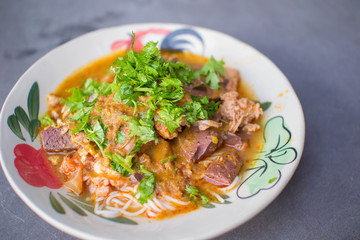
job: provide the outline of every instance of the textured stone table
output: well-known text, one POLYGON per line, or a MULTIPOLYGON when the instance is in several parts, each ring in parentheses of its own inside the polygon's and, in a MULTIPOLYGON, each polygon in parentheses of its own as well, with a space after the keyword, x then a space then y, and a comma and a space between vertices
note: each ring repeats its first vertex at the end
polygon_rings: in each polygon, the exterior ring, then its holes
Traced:
MULTIPOLYGON (((144 0, 120 1, 76 1, 72 0, 44 1, 17 0, 9 1, 1 0, 0 5, 0 104, 2 105, 7 95, 17 80, 26 69, 39 58, 54 47, 82 34, 99 28, 137 22, 176 22, 211 28, 229 34, 250 44, 272 59, 286 75, 295 89, 303 106, 306 120, 306 142, 303 156, 295 175, 280 196, 265 210, 249 222, 218 238, 222 240, 245 239, 360 239, 360 99, 360 1, 287 1, 195 1, 148 1, 144 0)), ((0 239, 74 239, 43 221, 22 202, 9 185, 2 171, 0 171, 0 239)))

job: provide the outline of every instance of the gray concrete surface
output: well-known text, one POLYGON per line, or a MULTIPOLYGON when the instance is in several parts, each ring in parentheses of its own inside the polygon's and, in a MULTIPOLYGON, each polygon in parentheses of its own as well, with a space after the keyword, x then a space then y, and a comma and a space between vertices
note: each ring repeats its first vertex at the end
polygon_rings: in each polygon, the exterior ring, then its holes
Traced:
MULTIPOLYGON (((252 220, 230 232, 218 237, 219 240, 252 239, 360 239, 360 137, 360 1, 319 1, 266 1, 194 1, 147 1, 143 0, 121 1, 110 0, 100 1, 89 0, 85 1, 64 0, 52 1, 17 0, 11 1, 0 0, 0 104, 2 105, 8 93, 22 73, 35 61, 51 49, 68 40, 95 29, 122 24, 142 22, 173 22, 190 24, 215 29, 231 35, 248 43, 258 49, 274 61, 290 80, 302 103, 306 120, 306 142, 303 156, 295 175, 280 196, 267 208, 252 220)), ((43 221, 22 202, 9 185, 2 171, 0 171, 0 239, 74 239, 43 221)))

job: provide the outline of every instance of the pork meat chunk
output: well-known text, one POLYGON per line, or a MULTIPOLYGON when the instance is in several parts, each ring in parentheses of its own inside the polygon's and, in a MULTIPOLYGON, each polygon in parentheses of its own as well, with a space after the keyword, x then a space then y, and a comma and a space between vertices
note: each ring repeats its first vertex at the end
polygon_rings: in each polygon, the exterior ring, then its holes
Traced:
POLYGON ((221 98, 223 101, 219 108, 219 113, 226 119, 230 121, 230 126, 229 130, 232 132, 236 132, 240 127, 245 127, 245 130, 257 129, 260 127, 254 127, 252 122, 258 119, 263 112, 262 108, 261 108, 259 103, 256 103, 246 98, 238 98, 238 92, 232 91, 224 94, 221 98), (252 124, 251 128, 246 127, 247 124, 252 124))

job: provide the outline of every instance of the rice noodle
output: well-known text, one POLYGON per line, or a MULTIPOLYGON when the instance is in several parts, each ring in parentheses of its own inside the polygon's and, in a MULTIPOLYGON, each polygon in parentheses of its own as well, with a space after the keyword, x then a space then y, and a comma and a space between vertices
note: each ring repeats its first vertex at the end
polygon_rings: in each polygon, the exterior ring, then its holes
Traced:
POLYGON ((180 205, 188 205, 189 203, 190 202, 186 202, 179 200, 176 199, 166 195, 164 195, 164 199, 165 197, 168 201, 179 204, 180 205))
POLYGON ((120 193, 118 191, 114 191, 110 193, 109 196, 109 197, 120 196, 120 193))
POLYGON ((239 178, 237 175, 236 177, 231 184, 227 187, 221 189, 221 190, 226 191, 231 190, 236 184, 237 186, 238 181, 239 183, 239 178))
POLYGON ((116 211, 102 210, 102 206, 98 203, 95 203, 94 209, 94 213, 98 215, 100 215, 108 218, 112 218, 120 216, 120 214, 116 211))
POLYGON ((174 208, 169 202, 162 202, 162 206, 163 204, 167 209, 171 210, 175 210, 175 206, 174 208))
POLYGON ((147 205, 147 207, 156 212, 162 212, 162 210, 156 206, 152 200, 148 200, 147 205))
POLYGON ((132 200, 129 200, 122 208, 122 209, 127 210, 128 207, 129 209, 130 204, 131 206, 132 200))
POLYGON ((157 206, 163 210, 164 210, 168 209, 155 197, 154 196, 153 201, 157 206))
POLYGON ((114 211, 115 213, 116 211, 119 212, 124 215, 129 216, 137 216, 143 213, 144 211, 145 213, 146 208, 142 208, 139 210, 135 212, 130 212, 125 210, 121 208, 118 208, 107 206, 107 208, 114 211))
MULTIPOLYGON (((125 205, 125 203, 120 200, 116 198, 112 198, 111 202, 112 202, 119 205, 125 205)), ((109 203, 108 205, 110 205, 109 203)))
POLYGON ((146 214, 150 217, 156 217, 157 215, 157 214, 149 210, 149 211, 146 212, 146 214))
POLYGON ((137 202, 137 199, 131 195, 126 193, 121 193, 122 196, 123 194, 123 196, 133 200, 136 202, 137 202))
POLYGON ((134 189, 135 188, 124 186, 126 187, 122 187, 121 186, 120 191, 135 192, 134 189))
POLYGON ((211 194, 217 198, 217 199, 220 203, 224 203, 225 201, 220 195, 214 192, 210 191, 211 194))

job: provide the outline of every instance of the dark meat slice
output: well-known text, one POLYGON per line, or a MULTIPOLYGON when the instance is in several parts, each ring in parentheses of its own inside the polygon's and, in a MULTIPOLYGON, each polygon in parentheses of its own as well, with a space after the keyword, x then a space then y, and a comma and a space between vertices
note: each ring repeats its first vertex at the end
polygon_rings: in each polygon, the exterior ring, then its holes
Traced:
POLYGON ((238 150, 243 150, 248 146, 247 139, 244 138, 244 139, 240 136, 236 134, 231 132, 227 132, 226 137, 224 140, 224 145, 232 147, 237 149, 238 150))
POLYGON ((240 157, 238 151, 231 149, 227 149, 224 153, 211 163, 205 172, 204 179, 208 182, 215 185, 220 187, 224 187, 230 185, 238 174, 243 163, 243 161, 240 157))
POLYGON ((72 143, 70 134, 67 132, 64 133, 65 129, 61 127, 61 128, 50 127, 50 128, 45 129, 41 132, 42 144, 45 151, 51 153, 57 152, 61 152, 63 153, 73 151, 77 149, 78 148, 74 145, 72 143))
POLYGON ((186 158, 194 162, 198 162, 198 161, 212 153, 222 144, 223 140, 220 138, 218 133, 213 130, 209 129, 202 131, 196 126, 191 126, 193 127, 186 128, 184 132, 179 135, 179 144, 186 158))

